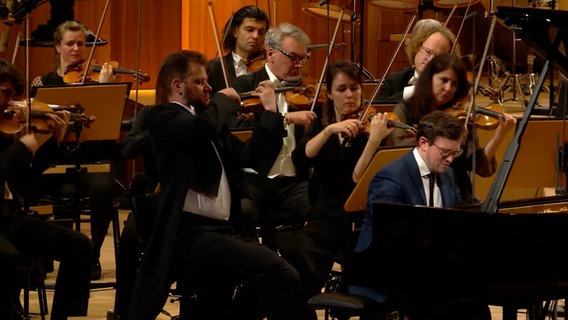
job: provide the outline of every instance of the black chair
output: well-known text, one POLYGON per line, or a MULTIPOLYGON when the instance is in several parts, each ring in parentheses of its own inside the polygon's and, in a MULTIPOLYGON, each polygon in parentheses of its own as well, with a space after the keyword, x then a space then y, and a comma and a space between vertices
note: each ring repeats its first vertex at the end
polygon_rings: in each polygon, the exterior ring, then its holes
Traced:
POLYGON ((361 269, 362 258, 359 253, 353 251, 356 242, 359 236, 360 230, 365 212, 351 212, 350 215, 350 220, 353 227, 351 239, 350 250, 345 250, 335 253, 332 258, 336 265, 341 267, 332 269, 325 284, 322 293, 312 296, 308 301, 308 306, 313 309, 318 310, 324 310, 324 319, 327 320, 331 319, 346 320, 352 317, 358 317, 364 319, 397 320, 402 318, 393 303, 379 303, 367 297, 348 293, 348 285, 353 283, 360 276, 356 274, 366 271, 361 269))
POLYGON ((20 267, 22 278, 23 299, 22 304, 23 315, 24 319, 31 319, 29 306, 30 302, 30 290, 34 289, 37 291, 39 308, 40 309, 39 313, 41 317, 41 320, 45 320, 45 317, 48 313, 48 308, 45 281, 45 273, 41 265, 43 265, 40 258, 27 261, 20 267))
POLYGON ((362 320, 366 319, 385 320, 395 320, 402 319, 394 303, 380 303, 367 297, 348 293, 347 287, 354 279, 353 273, 361 271, 357 268, 359 261, 358 253, 352 252, 342 253, 335 260, 341 264, 341 271, 333 270, 331 271, 322 293, 312 296, 308 301, 308 306, 313 309, 318 310, 324 310, 324 319, 327 320, 331 319, 346 320, 352 317, 358 317, 362 320))
MULTIPOLYGON (((229 307, 226 311, 229 318, 238 307, 240 311, 247 308, 241 308, 241 292, 246 291, 247 287, 242 284, 235 286, 230 286, 219 288, 211 288, 199 290, 193 287, 188 280, 184 279, 183 275, 178 275, 175 287, 170 290, 170 303, 180 302, 179 315, 173 315, 162 309, 162 313, 170 317, 175 320, 188 320, 194 318, 207 318, 209 308, 218 308, 220 300, 227 300, 225 305, 229 307)), ((143 241, 147 242, 150 238, 156 218, 157 218, 159 193, 155 192, 141 195, 133 196, 131 200, 131 208, 136 220, 136 227, 143 241)))
POLYGON ((345 320, 357 316, 361 319, 392 320, 396 320, 400 319, 399 314, 393 306, 379 303, 371 299, 361 296, 339 292, 326 292, 313 296, 308 301, 308 306, 317 310, 324 309, 324 320, 332 319, 345 320))

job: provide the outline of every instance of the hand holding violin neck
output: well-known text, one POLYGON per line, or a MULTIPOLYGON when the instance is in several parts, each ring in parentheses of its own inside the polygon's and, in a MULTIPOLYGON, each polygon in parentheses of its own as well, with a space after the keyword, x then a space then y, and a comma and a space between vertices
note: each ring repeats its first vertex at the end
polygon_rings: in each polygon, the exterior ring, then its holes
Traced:
MULTIPOLYGON (((246 91, 248 92, 239 93, 239 97, 243 100, 252 98, 256 98, 257 97, 252 94, 256 92, 257 91, 246 91)), ((297 87, 291 86, 285 86, 287 87, 283 87, 275 88, 274 91, 276 94, 279 93, 288 91, 292 91, 297 89, 297 87)))

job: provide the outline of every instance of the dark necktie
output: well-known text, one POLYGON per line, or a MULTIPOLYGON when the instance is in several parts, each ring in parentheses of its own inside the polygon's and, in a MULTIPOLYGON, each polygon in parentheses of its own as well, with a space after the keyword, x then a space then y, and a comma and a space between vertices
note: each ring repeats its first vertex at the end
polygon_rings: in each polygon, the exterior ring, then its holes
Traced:
POLYGON ((429 201, 428 205, 432 207, 434 206, 434 189, 436 178, 436 174, 434 173, 430 173, 429 175, 428 173, 429 185, 429 201))

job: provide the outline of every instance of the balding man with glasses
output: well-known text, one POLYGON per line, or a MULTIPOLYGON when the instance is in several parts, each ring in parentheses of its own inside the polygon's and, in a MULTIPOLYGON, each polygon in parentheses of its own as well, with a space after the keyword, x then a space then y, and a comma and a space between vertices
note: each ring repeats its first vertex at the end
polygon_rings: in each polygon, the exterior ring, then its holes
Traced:
MULTIPOLYGON (((438 54, 451 52, 456 42, 456 37, 450 30, 437 21, 432 19, 423 19, 418 21, 412 33, 406 43, 405 49, 408 59, 412 66, 388 74, 383 83, 377 96, 376 100, 383 102, 399 102, 403 100, 407 100, 413 95, 414 89, 414 85, 431 59, 438 54)), ((459 49, 455 48, 453 53, 459 55, 459 49)))

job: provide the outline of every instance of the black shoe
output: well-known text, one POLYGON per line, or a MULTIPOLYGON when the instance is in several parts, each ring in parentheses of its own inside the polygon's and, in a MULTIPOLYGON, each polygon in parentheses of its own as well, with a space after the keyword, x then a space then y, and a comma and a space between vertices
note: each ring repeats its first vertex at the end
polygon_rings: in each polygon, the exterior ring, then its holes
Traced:
POLYGON ((93 266, 92 264, 91 273, 91 280, 100 280, 102 276, 102 271, 101 267, 100 262, 97 261, 93 266))

